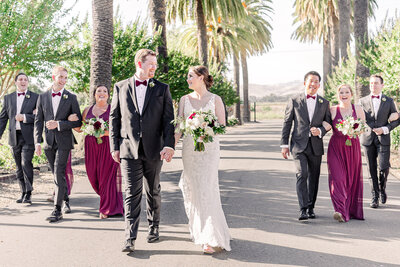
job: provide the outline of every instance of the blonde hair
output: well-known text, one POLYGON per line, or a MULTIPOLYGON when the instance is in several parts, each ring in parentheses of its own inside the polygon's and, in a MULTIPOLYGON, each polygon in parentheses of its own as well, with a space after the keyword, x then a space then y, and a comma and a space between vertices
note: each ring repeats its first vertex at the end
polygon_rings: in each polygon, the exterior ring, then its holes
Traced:
POLYGON ((342 87, 347 87, 349 89, 352 96, 354 95, 353 92, 353 91, 350 85, 348 84, 342 84, 338 86, 337 89, 337 93, 339 96, 339 93, 342 87))
POLYGON ((154 50, 146 49, 141 49, 137 51, 135 57, 135 65, 137 66, 139 61, 143 63, 145 62, 147 56, 156 56, 156 52, 152 51, 154 50))
POLYGON ((54 67, 52 71, 52 76, 56 76, 58 74, 62 71, 64 71, 68 73, 67 69, 62 66, 58 65, 54 67))

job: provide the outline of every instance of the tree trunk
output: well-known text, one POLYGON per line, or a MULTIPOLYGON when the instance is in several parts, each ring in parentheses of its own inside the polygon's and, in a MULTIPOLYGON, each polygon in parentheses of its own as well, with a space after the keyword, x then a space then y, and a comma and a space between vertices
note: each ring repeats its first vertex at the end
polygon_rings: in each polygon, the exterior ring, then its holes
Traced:
POLYGON ((90 86, 90 95, 91 103, 94 103, 94 91, 99 86, 105 86, 109 89, 111 89, 112 72, 113 46, 113 0, 92 0, 93 26, 91 52, 90 86))
POLYGON ((162 43, 157 48, 157 53, 161 60, 160 61, 161 68, 164 73, 168 73, 168 67, 167 58, 168 54, 167 49, 166 24, 166 7, 165 0, 150 0, 149 3, 150 15, 152 23, 153 31, 156 32, 161 28, 161 39, 162 43))
POLYGON ((239 124, 242 124, 241 113, 240 108, 241 104, 240 97, 240 67, 238 57, 235 55, 233 55, 234 76, 234 82, 236 89, 236 93, 239 99, 239 100, 236 104, 236 110, 235 115, 238 120, 239 120, 239 124))
POLYGON ((208 58, 207 39, 207 35, 205 19, 202 0, 196 0, 196 15, 197 31, 198 39, 199 59, 201 63, 202 64, 206 66, 208 65, 208 58))
POLYGON ((330 43, 329 32, 327 36, 328 37, 324 37, 323 44, 323 79, 324 91, 325 93, 326 83, 327 85, 328 76, 331 75, 332 69, 331 56, 331 52, 330 43))
POLYGON ((244 122, 249 122, 250 120, 250 108, 249 104, 248 79, 248 75, 247 58, 246 51, 242 51, 241 54, 241 65, 242 69, 243 85, 243 100, 244 104, 243 119, 244 122))
POLYGON ((368 43, 368 0, 354 0, 354 29, 356 60, 357 60, 356 69, 355 83, 356 91, 356 97, 359 98, 366 96, 370 93, 368 83, 368 79, 370 74, 368 68, 361 63, 360 54, 368 43))
POLYGON ((338 66, 340 57, 339 52, 339 21, 334 11, 334 7, 332 6, 331 10, 330 19, 330 33, 331 43, 330 41, 331 49, 331 55, 332 69, 337 66, 338 66))
POLYGON ((342 60, 342 62, 345 62, 348 58, 347 48, 348 48, 350 41, 350 8, 351 10, 350 0, 338 0, 339 14, 339 32, 340 52, 340 56, 342 60))

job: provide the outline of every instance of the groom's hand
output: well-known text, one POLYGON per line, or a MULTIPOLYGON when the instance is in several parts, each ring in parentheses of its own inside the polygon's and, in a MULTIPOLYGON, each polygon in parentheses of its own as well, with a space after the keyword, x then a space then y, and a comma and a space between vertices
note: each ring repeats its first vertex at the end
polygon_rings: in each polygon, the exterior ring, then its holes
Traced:
POLYGON ((162 151, 160 153, 160 158, 161 160, 165 159, 168 163, 169 162, 171 161, 174 154, 174 150, 172 148, 164 147, 162 151))
POLYGON ((288 159, 289 153, 290 155, 289 148, 282 148, 281 152, 284 159, 288 159))
POLYGON ((117 151, 113 151, 112 154, 112 158, 113 158, 115 162, 120 163, 120 151, 116 150, 117 151))

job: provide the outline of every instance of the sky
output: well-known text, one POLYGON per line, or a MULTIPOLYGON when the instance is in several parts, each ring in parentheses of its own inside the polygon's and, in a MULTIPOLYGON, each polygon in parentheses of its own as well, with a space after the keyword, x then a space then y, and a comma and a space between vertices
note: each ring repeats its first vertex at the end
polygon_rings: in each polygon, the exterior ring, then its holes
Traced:
MULTIPOLYGON (((248 58, 249 83, 254 84, 271 84, 284 83, 296 80, 302 80, 305 73, 311 70, 315 70, 322 74, 323 65, 322 56, 322 44, 301 43, 290 38, 295 28, 292 24, 293 19, 292 17, 294 0, 273 0, 272 4, 274 11, 271 22, 273 28, 272 35, 273 49, 260 56, 256 56, 248 58)), ((119 5, 122 18, 125 22, 134 21, 137 16, 143 18, 148 15, 148 5, 147 0, 114 0, 114 6, 119 5)), ((394 17, 400 6, 400 0, 376 0, 378 4, 378 8, 375 12, 375 19, 369 19, 369 31, 376 32, 376 27, 379 27, 387 14, 389 18, 394 17)), ((79 0, 73 10, 74 14, 80 13, 83 16, 87 11, 91 17, 91 0, 79 0)), ((76 0, 67 0, 67 6, 76 0)))

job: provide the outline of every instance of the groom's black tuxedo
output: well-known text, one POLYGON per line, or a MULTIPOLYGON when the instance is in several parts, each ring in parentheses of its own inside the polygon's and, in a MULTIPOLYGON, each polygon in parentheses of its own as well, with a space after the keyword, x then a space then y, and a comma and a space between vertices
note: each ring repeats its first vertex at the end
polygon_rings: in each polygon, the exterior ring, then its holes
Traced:
POLYGON ((30 191, 32 191, 33 177, 33 168, 32 161, 34 150, 34 143, 33 134, 34 120, 35 116, 32 112, 35 110, 38 97, 38 94, 30 91, 26 91, 19 114, 24 114, 26 119, 22 122, 20 122, 20 130, 17 130, 15 117, 17 114, 17 92, 14 92, 5 96, 4 99, 3 107, 0 113, 0 140, 4 132, 8 121, 9 125, 8 131, 9 137, 8 143, 11 146, 17 169, 17 179, 23 193, 30 191))
POLYGON ((289 100, 286 108, 282 132, 281 146, 289 145, 289 137, 291 132, 290 148, 296 165, 297 188, 297 192, 300 208, 305 209, 309 208, 313 209, 315 204, 318 190, 321 160, 324 150, 322 137, 326 134, 326 130, 322 125, 323 120, 330 124, 332 123, 329 105, 329 101, 319 96, 316 97, 315 107, 312 119, 310 120, 307 105, 307 99, 304 92, 295 96, 289 100), (310 135, 310 130, 313 126, 321 130, 321 137, 310 135), (292 126, 293 130, 291 134, 292 126))
POLYGON ((63 201, 67 199, 67 186, 65 176, 65 169, 70 151, 74 146, 74 137, 72 131, 73 128, 80 127, 82 124, 82 117, 76 95, 75 95, 64 89, 57 110, 54 115, 52 99, 52 89, 51 89, 40 95, 37 104, 37 114, 35 120, 35 128, 34 134, 35 144, 40 144, 43 140, 43 127, 45 132, 44 145, 44 151, 49 162, 53 174, 56 187, 55 188, 55 193, 54 204, 60 208, 63 201), (45 123, 51 120, 58 121, 59 128, 50 130, 45 127, 45 123), (68 116, 72 114, 77 114, 78 118, 78 121, 68 121, 68 116))
POLYGON ((122 177, 125 183, 125 206, 126 238, 134 240, 137 236, 139 222, 143 180, 144 179, 147 203, 147 217, 150 227, 158 227, 160 219, 160 207, 161 203, 160 184, 160 173, 162 165, 160 158, 160 151, 165 147, 174 148, 174 128, 171 122, 174 118, 172 100, 168 85, 160 82, 154 79, 149 79, 146 91, 142 112, 140 110, 137 99, 137 90, 134 77, 115 83, 110 114, 110 140, 111 152, 116 151, 120 151, 122 177))

